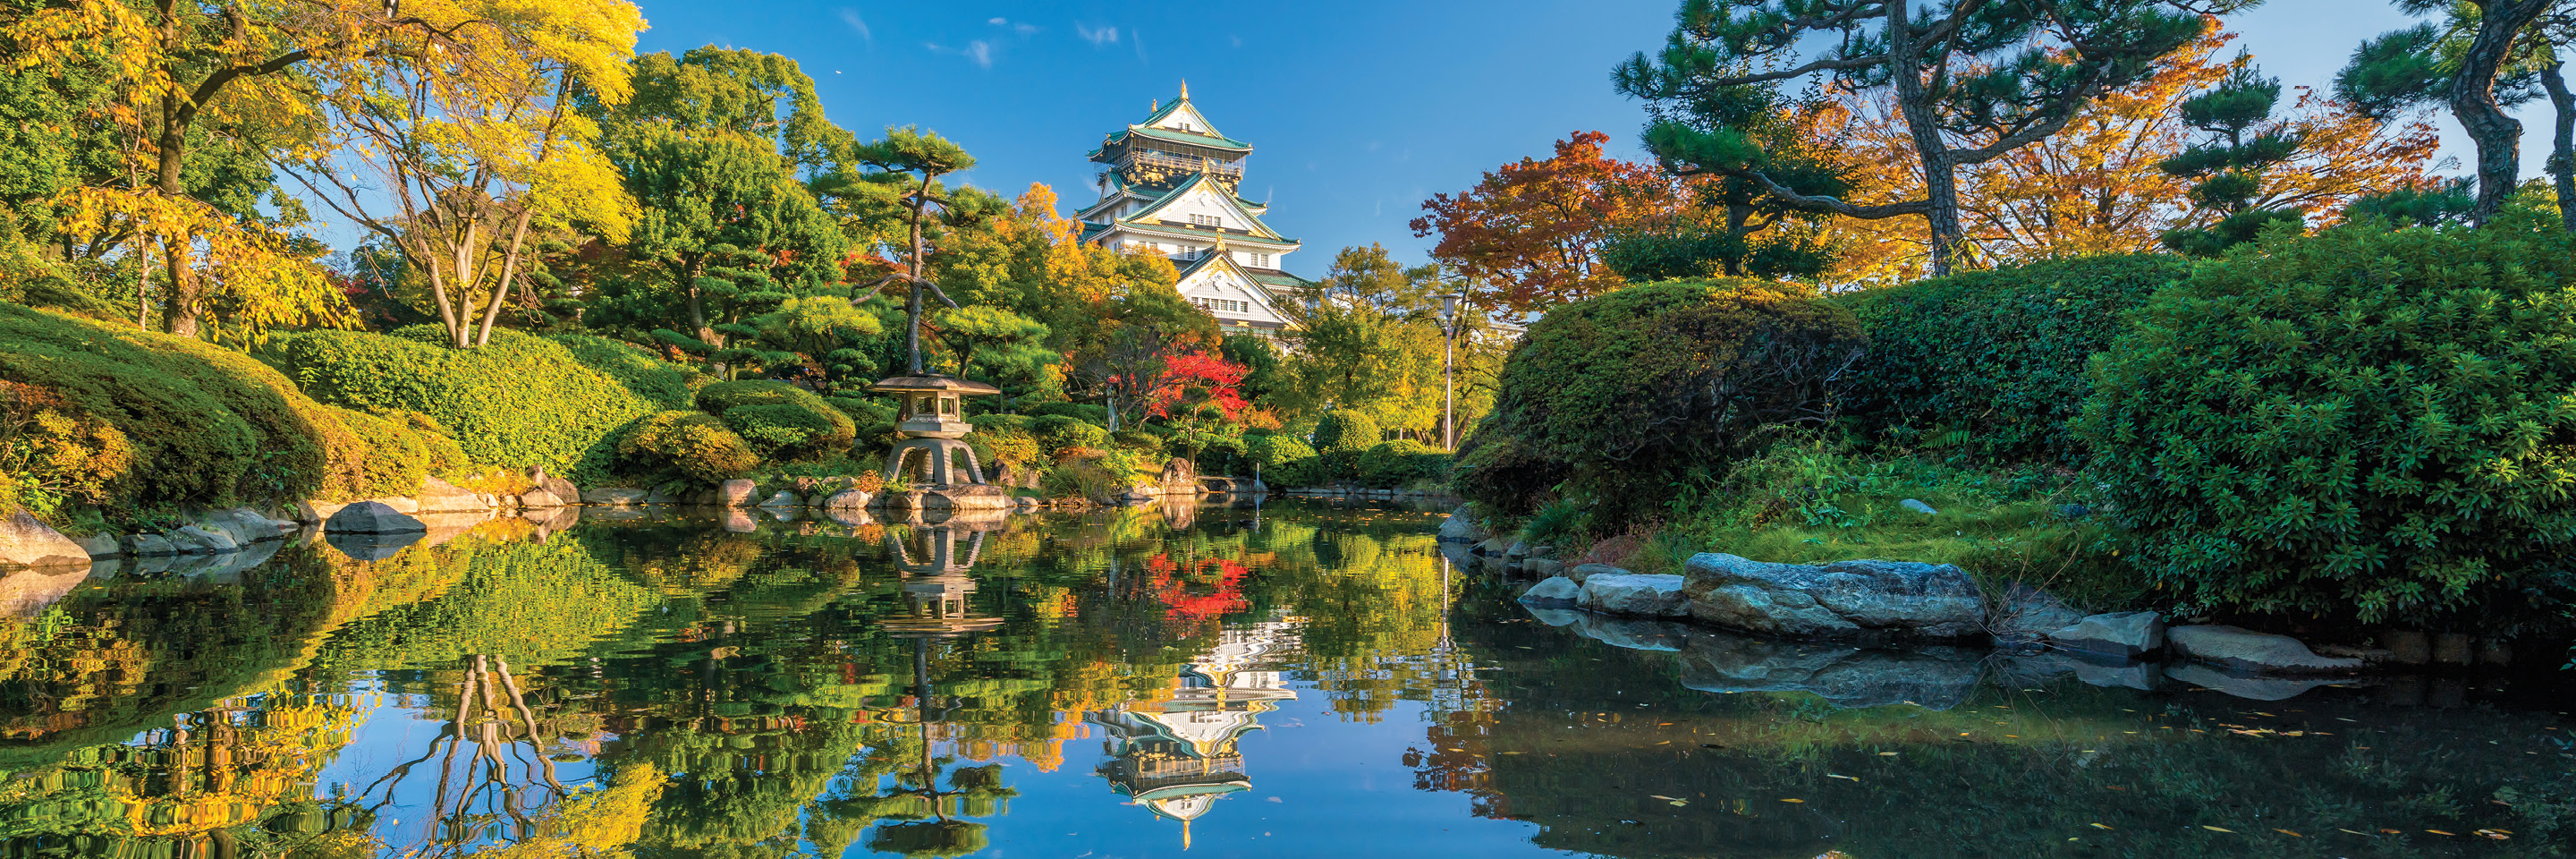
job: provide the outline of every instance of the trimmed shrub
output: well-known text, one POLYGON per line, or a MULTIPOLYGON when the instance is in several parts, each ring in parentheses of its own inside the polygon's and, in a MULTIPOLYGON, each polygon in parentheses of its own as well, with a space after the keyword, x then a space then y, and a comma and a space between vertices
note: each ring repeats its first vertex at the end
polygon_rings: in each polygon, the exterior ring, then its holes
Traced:
POLYGON ((1266 484, 1285 486, 1311 486, 1315 476, 1310 474, 1312 461, 1317 457, 1316 452, 1303 441, 1289 434, 1249 436, 1246 440, 1247 458, 1260 465, 1260 476, 1266 484))
MULTIPOLYGON (((318 404, 276 371, 248 356, 198 341, 0 303, 0 378, 37 394, 66 424, 58 429, 90 439, 84 445, 97 448, 111 431, 128 447, 112 456, 91 456, 77 494, 57 493, 69 502, 95 505, 116 518, 183 504, 226 505, 248 502, 347 498, 416 492, 417 482, 399 484, 400 477, 426 465, 376 461, 380 457, 401 459, 417 455, 402 443, 386 449, 367 443, 366 436, 397 437, 379 426, 351 429, 348 412, 318 404)), ((34 475, 24 472, 6 476, 15 484, 34 475)))
POLYGON ((2367 621, 2427 622, 2470 615, 2563 614, 2576 551, 2576 241, 2554 227, 2460 230, 2337 228, 2304 238, 2272 237, 2259 248, 2201 264, 2189 279, 2155 296, 2097 362, 2079 427, 2119 522, 2137 532, 2130 559, 2192 612, 2221 608, 2260 613, 2327 613, 2367 621))
MULTIPOLYGON (((518 470, 537 466, 586 484, 604 477, 617 459, 617 436, 634 422, 669 407, 669 376, 657 377, 640 393, 617 376, 593 368, 561 341, 496 329, 488 346, 462 350, 440 345, 443 333, 431 326, 416 326, 385 335, 345 331, 301 332, 275 336, 263 354, 318 400, 362 411, 401 410, 422 412, 451 430, 450 435, 474 464, 518 470)), ((620 362, 638 355, 584 342, 583 349, 594 357, 609 356, 620 362)))
POLYGON ((748 442, 717 417, 702 412, 675 410, 660 412, 641 421, 617 443, 617 453, 630 472, 645 473, 668 471, 700 483, 711 484, 732 478, 759 465, 761 457, 748 442))
POLYGON ((1100 427, 1069 416, 1044 416, 1033 421, 1033 434, 1048 453, 1055 454, 1069 448, 1106 448, 1112 445, 1110 434, 1100 427))
POLYGON ((1427 475, 1420 473, 1418 457, 1434 453, 1435 449, 1418 441, 1407 439, 1398 439, 1380 443, 1364 451, 1358 458, 1360 482, 1368 486, 1378 488, 1395 488, 1404 486, 1427 475))
POLYGON ((649 351, 629 344, 597 336, 580 334, 556 334, 543 337, 563 346, 576 361, 617 381, 629 391, 652 402, 663 409, 687 409, 692 405, 696 390, 712 380, 693 366, 663 361, 649 351))
POLYGON ((1986 460, 2079 464, 2084 455, 2071 426, 2091 388, 2086 363, 2122 331, 2121 314, 2144 304, 2157 290, 2190 274, 2190 263, 2179 256, 2142 254, 2087 257, 1953 275, 1835 297, 1856 316, 1869 340, 1869 351, 1851 374, 1852 384, 1841 410, 1869 435, 1887 441, 1943 447, 1965 445, 1986 460))
POLYGON ((715 415, 766 456, 788 459, 807 458, 848 449, 857 434, 852 418, 814 393, 785 382, 770 380, 748 380, 709 384, 695 394, 699 410, 715 415))
POLYGON ((1344 409, 1330 412, 1319 419, 1314 435, 1314 446, 1319 453, 1361 452, 1382 442, 1382 433, 1374 418, 1363 412, 1344 409))
POLYGON ((980 432, 997 428, 1020 431, 1024 434, 1031 432, 1036 420, 1026 415, 1018 415, 989 413, 967 417, 966 421, 980 432))
POLYGON ((863 398, 836 396, 823 396, 825 402, 849 417, 856 425, 863 426, 880 423, 890 424, 895 422, 898 415, 897 408, 863 398))
POLYGON ((1074 403, 1067 401, 1057 401, 1030 406, 1020 409, 1021 413, 1033 417, 1059 416, 1068 417, 1098 425, 1106 426, 1107 414, 1105 407, 1095 404, 1074 403))
POLYGON ((1119 447, 1143 451, 1162 451, 1165 446, 1165 436, 1149 430, 1130 428, 1120 430, 1112 435, 1112 439, 1119 447))
POLYGON ((1038 442, 1026 433, 1006 427, 996 427, 971 433, 964 439, 988 472, 997 464, 1007 465, 1016 470, 1038 461, 1042 455, 1038 442))
POLYGON ((1599 506, 1597 521, 1623 521, 1663 502, 1672 483, 1707 483, 1735 460, 1759 451, 1781 427, 1825 424, 1866 342, 1849 311, 1768 281, 1736 280, 1670 281, 1634 287, 1558 307, 1539 320, 1506 360, 1494 410, 1461 448, 1469 497, 1505 514, 1526 514, 1552 486, 1599 506))

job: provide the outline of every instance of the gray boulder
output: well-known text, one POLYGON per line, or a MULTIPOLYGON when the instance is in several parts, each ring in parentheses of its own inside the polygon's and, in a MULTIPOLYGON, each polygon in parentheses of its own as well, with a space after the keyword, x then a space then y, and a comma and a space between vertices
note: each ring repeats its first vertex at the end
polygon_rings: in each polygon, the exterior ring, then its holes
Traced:
POLYGON ((1691 632, 1685 625, 1669 621, 1628 617, 1616 617, 1586 612, 1573 612, 1579 618, 1571 627, 1582 636, 1624 649, 1643 651, 1679 651, 1687 645, 1691 632))
POLYGON ((1523 573, 1529 576, 1541 578, 1553 577, 1564 573, 1565 565, 1560 561, 1550 558, 1532 558, 1522 562, 1521 568, 1523 573))
POLYGON ((717 489, 713 499, 717 505, 732 508, 749 507, 755 503, 756 483, 750 479, 738 478, 722 482, 717 489))
POLYGON ((225 554, 239 551, 242 545, 226 532, 192 524, 163 532, 181 555, 225 554))
POLYGON ((116 557, 126 554, 125 548, 117 535, 102 533, 81 537, 69 538, 94 560, 116 557))
POLYGON ((247 546, 255 543, 280 539, 284 532, 277 522, 250 508, 233 508, 225 510, 214 511, 199 517, 195 524, 211 531, 219 531, 232 538, 237 546, 247 546))
POLYGON ((167 538, 158 534, 145 533, 133 535, 131 554, 136 557, 166 557, 178 554, 178 548, 167 538))
POLYGON ((348 505, 332 515, 325 525, 326 534, 384 534, 425 533, 430 529, 422 521, 379 502, 368 501, 348 505))
POLYGON ((1544 608, 1532 606, 1524 606, 1524 610, 1537 620, 1551 627, 1573 627, 1580 631, 1580 624, 1587 619, 1601 617, 1581 610, 1558 608, 1544 608))
POLYGON ((392 557, 411 545, 421 542, 426 536, 426 530, 387 533, 345 532, 334 529, 325 529, 323 542, 357 561, 377 561, 392 557))
POLYGON ((1689 617, 1689 597, 1684 588, 1684 576, 1668 574, 1629 574, 1613 575, 1594 574, 1588 577, 1582 584, 1580 605, 1594 611, 1614 615, 1656 618, 1689 617))
POLYGON ((651 493, 646 490, 628 487, 605 487, 582 491, 578 497, 583 504, 607 506, 630 506, 644 503, 651 493))
POLYGON ((535 488, 521 494, 517 498, 519 506, 524 510, 542 510, 562 507, 565 503, 562 498, 543 488, 535 488))
POLYGON ((860 510, 866 508, 871 500, 871 494, 857 489, 849 489, 832 495, 824 503, 824 508, 832 510, 860 510))
POLYGON ((1497 537, 1490 537, 1475 544, 1474 552, 1480 556, 1497 557, 1503 557, 1509 545, 1497 537))
POLYGON ((537 490, 542 490, 555 498, 559 504, 569 504, 582 499, 582 491, 568 479, 548 474, 543 468, 536 468, 530 476, 537 490))
POLYGON ((2194 625, 2169 628, 2166 632, 2166 642, 2178 655, 2234 670, 2262 674, 2304 675, 2352 673, 2360 670, 2366 665, 2361 659, 2324 657, 2314 654, 2303 643, 2287 636, 2260 633, 2224 625, 2194 625))
POLYGON ((1631 571, 1611 565, 1596 563, 1578 564, 1564 573, 1579 584, 1595 575, 1631 575, 1631 571))
POLYGON ((2091 615, 2071 625, 2050 632, 2047 636, 2051 645, 2062 649, 2123 660, 2139 658, 2162 650, 2165 645, 2166 630, 2160 613, 2151 611, 2091 615))
POLYGON ((1843 644, 1769 641, 1732 634, 1695 631, 1679 658, 1679 679, 1688 688, 1717 693, 1766 692, 1800 692, 1812 694, 1840 707, 1859 708, 1908 704, 1947 711, 1965 701, 1977 686, 1981 669, 1980 654, 1956 647, 1932 646, 1898 650, 1855 647, 1843 644))
POLYGON ((1566 577, 1553 577, 1533 585, 1518 598, 1522 604, 1536 608, 1575 608, 1580 606, 1583 592, 1580 586, 1566 577))
POLYGON ((1722 553, 1702 553, 1688 560, 1686 574, 1691 616, 1712 624, 1761 635, 1805 639, 1885 639, 1954 640, 1985 636, 1986 611, 1983 595, 1968 575, 1955 566, 1868 560, 1816 565, 1764 563, 1722 553))
POLYGON ((2084 617, 2084 613, 2070 607, 2052 595, 2022 583, 2014 582, 2004 589, 1991 612, 1989 629, 1998 645, 2015 645, 2038 644, 2051 632, 2076 623, 2084 617))
POLYGON ((416 511, 400 511, 414 514, 464 512, 487 512, 494 506, 481 495, 456 486, 438 477, 428 477, 423 479, 421 487, 416 496, 418 504, 416 511))
POLYGON ((760 502, 758 506, 765 508, 793 508, 802 506, 802 502, 791 492, 784 490, 779 490, 760 502))
POLYGON ((87 566, 91 557, 90 553, 79 544, 50 527, 22 508, 9 505, 7 515, 0 518, 0 566, 46 567, 69 566, 87 566))

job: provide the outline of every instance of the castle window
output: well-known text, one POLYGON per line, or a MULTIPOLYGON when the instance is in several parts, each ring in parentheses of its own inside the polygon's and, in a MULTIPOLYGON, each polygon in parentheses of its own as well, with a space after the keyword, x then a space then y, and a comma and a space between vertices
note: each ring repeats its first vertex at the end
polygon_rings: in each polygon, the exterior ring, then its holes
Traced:
POLYGON ((1199 226, 1210 227, 1221 227, 1221 220, 1216 215, 1191 214, 1186 216, 1188 223, 1199 226))

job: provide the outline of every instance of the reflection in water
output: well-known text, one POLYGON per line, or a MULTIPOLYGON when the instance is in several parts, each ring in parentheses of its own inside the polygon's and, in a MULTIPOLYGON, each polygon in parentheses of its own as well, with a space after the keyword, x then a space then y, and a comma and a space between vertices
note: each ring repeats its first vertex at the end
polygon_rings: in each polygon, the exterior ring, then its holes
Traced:
POLYGON ((427 539, 396 546, 305 540, 265 558, 104 570, 86 579, 0 577, 0 859, 534 855, 754 859, 875 855, 1614 856, 2563 856, 2576 830, 2576 754, 2553 664, 2537 680, 2485 673, 2318 686, 1935 649, 1892 651, 1757 642, 1684 626, 1518 610, 1500 585, 1451 576, 1424 512, 1297 502, 1048 515, 732 522, 627 510, 570 521, 449 522, 427 539))

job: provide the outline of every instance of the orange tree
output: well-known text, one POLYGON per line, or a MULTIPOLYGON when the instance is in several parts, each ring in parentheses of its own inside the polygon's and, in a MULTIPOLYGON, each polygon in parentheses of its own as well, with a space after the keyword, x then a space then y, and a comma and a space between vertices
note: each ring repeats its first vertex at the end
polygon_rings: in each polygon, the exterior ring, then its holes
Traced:
POLYGON ((1602 251, 1619 229, 1638 226, 1680 209, 1689 198, 1651 165, 1606 158, 1603 148, 1609 137, 1600 131, 1581 131, 1555 144, 1554 155, 1544 160, 1525 158, 1487 173, 1474 188, 1454 195, 1436 194, 1423 204, 1427 214, 1410 222, 1416 236, 1440 236, 1432 257, 1455 268, 1469 282, 1474 303, 1524 313, 1605 293, 1625 283, 1602 259, 1602 251))

